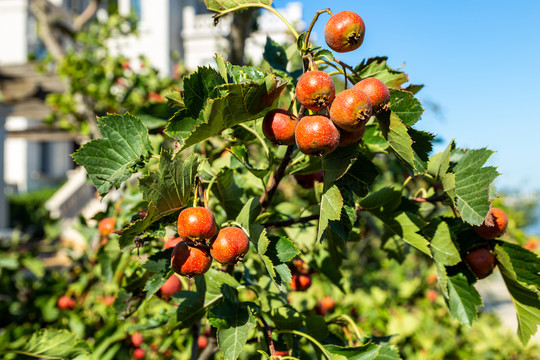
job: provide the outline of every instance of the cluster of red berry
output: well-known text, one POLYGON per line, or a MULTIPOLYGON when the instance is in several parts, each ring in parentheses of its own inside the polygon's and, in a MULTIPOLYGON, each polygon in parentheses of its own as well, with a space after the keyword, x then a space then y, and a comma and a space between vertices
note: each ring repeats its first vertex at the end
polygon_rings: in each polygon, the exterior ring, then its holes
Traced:
MULTIPOLYGON (((491 274, 496 264, 496 260, 495 256, 491 250, 489 244, 485 244, 472 250, 465 256, 465 260, 478 279, 482 279, 491 274)), ((502 235, 505 231, 508 224, 508 218, 505 212, 499 208, 493 207, 488 213, 484 221, 481 225, 473 227, 474 231, 482 238, 486 240, 492 240, 502 235)))
POLYGON ((246 233, 240 228, 231 226, 222 228, 218 232, 215 219, 211 211, 203 207, 192 207, 184 210, 179 214, 177 224, 177 229, 179 237, 175 239, 176 243, 173 249, 171 259, 171 264, 174 271, 178 274, 184 276, 191 277, 203 274, 210 268, 213 259, 222 264, 229 265, 233 265, 242 260, 244 256, 249 250, 249 239, 246 233))
MULTIPOLYGON (((390 91, 384 83, 375 78, 366 78, 357 83, 350 89, 345 89, 336 95, 334 82, 328 73, 315 69, 304 73, 300 78, 296 87, 296 100, 306 109, 316 112, 327 109, 327 114, 315 114, 304 116, 300 120, 291 112, 281 109, 275 109, 268 112, 264 118, 262 128, 264 135, 270 140, 279 145, 292 145, 296 143, 299 150, 305 154, 315 156, 324 156, 335 150, 339 146, 347 146, 359 142, 365 133, 365 125, 370 118, 388 109, 390 98, 390 91)), ((330 48, 337 52, 345 52, 355 50, 362 44, 365 31, 364 21, 356 13, 349 11, 343 11, 332 16, 325 26, 325 39, 330 48)))

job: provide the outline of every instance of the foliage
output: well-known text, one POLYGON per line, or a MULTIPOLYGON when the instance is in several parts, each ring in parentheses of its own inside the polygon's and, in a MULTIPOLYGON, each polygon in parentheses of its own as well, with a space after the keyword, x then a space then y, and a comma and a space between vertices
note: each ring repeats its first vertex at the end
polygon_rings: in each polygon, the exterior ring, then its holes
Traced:
MULTIPOLYGON (((99 117, 98 127, 102 137, 86 143, 72 156, 79 165, 84 166, 101 197, 118 188, 124 196, 96 218, 115 217, 116 232, 99 239, 96 227, 82 220, 78 227, 91 243, 84 254, 70 263, 64 276, 36 261, 34 254, 17 252, 14 246, 6 248, 6 257, 0 264, 3 285, 12 277, 16 286, 4 295, 12 305, 1 308, 8 315, 0 350, 9 360, 20 354, 58 358, 126 358, 135 351, 128 335, 140 330, 146 341, 141 345, 150 358, 264 358, 277 358, 283 349, 296 359, 389 359, 466 358, 473 354, 495 359, 511 358, 532 359, 538 351, 538 345, 521 346, 514 336, 503 333, 492 316, 481 314, 482 299, 475 287, 477 279, 463 259, 468 252, 478 246, 490 246, 497 259, 497 267, 517 309, 520 342, 526 345, 540 322, 539 254, 515 243, 517 231, 512 227, 504 237, 488 242, 473 231, 485 218, 496 196, 492 181, 499 175, 496 168, 485 165, 493 151, 486 149, 460 149, 453 140, 442 153, 432 154, 433 135, 415 128, 424 110, 415 95, 422 86, 403 87, 410 77, 388 66, 384 57, 367 58, 354 67, 342 63, 328 50, 310 44, 310 31, 300 34, 292 46, 280 45, 268 38, 262 67, 232 65, 217 55, 215 67, 200 67, 183 79, 183 90, 170 93, 168 99, 175 112, 155 142, 141 117, 129 113, 99 117), (276 146, 263 137, 261 123, 266 112, 277 107, 287 108, 300 118, 309 113, 295 101, 294 86, 302 72, 317 68, 331 70, 335 80, 344 79, 344 87, 366 77, 377 77, 390 88, 390 109, 369 119, 362 141, 319 158, 304 155, 293 146, 276 146), (219 226, 240 226, 250 237, 251 248, 241 264, 226 267, 215 263, 205 275, 182 279, 182 290, 167 299, 158 290, 173 273, 170 267, 171 249, 165 249, 162 241, 176 235, 176 220, 180 210, 194 205, 210 208, 219 226), (323 181, 306 190, 298 186, 293 175, 323 171, 323 181), (62 294, 77 299, 74 310, 59 309, 54 305, 62 294), (300 273, 313 281, 301 291, 294 291, 291 282, 300 273), (330 295, 337 305, 324 309, 319 300, 330 295), (205 337, 208 341, 204 350, 198 340, 205 337), (51 350, 51 342, 67 345, 51 350)), ((267 1, 207 1, 208 7, 219 15, 253 5, 275 11, 267 1)))

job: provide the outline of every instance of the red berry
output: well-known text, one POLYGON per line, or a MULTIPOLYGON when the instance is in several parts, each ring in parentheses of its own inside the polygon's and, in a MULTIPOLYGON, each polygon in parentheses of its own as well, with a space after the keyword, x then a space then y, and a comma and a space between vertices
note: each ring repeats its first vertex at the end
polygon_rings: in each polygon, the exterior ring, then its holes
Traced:
POLYGON ((172 269, 178 274, 184 276, 191 277, 204 274, 210 267, 212 263, 212 258, 208 249, 205 245, 196 245, 186 241, 182 241, 174 247, 171 258, 172 269))
POLYGON ((140 347, 144 340, 142 335, 139 331, 135 332, 131 335, 131 342, 133 346, 137 348, 140 347))
POLYGON ((337 95, 330 109, 329 115, 335 125, 344 130, 354 132, 360 130, 370 118, 372 114, 372 107, 368 96, 362 91, 353 88, 351 89, 344 90, 337 95))
POLYGON ((182 285, 180 280, 177 276, 173 274, 169 278, 162 286, 160 289, 161 297, 163 298, 167 298, 178 292, 182 290, 182 285))
POLYGON ((287 111, 280 109, 275 109, 268 112, 263 119, 262 128, 263 134, 271 141, 279 145, 293 145, 295 142, 295 130, 298 120, 295 115, 287 111))
POLYGON ((308 174, 295 174, 293 175, 296 181, 302 188, 306 189, 310 189, 314 187, 314 182, 319 182, 319 183, 323 182, 323 172, 322 170, 317 172, 308 174))
POLYGON ((105 235, 109 235, 114 229, 115 225, 115 219, 111 217, 101 219, 98 224, 98 229, 99 233, 103 236, 105 235))
POLYGON ((340 134, 340 141, 339 146, 351 146, 349 145, 357 144, 362 138, 365 133, 366 128, 367 127, 363 126, 358 130, 353 132, 342 130, 340 134))
POLYGON ((426 280, 428 284, 435 284, 433 283, 437 282, 438 278, 437 274, 436 274, 433 273, 426 276, 426 280))
POLYGON ((198 346, 200 350, 201 350, 205 349, 208 344, 208 338, 206 336, 202 336, 202 335, 198 337, 198 346))
POLYGON ((301 76, 296 87, 296 99, 306 108, 313 111, 319 111, 329 106, 332 102, 335 96, 335 87, 332 78, 326 72, 316 70, 318 71, 308 71, 301 76))
POLYGON ((145 351, 143 349, 139 348, 138 348, 134 350, 133 355, 135 359, 140 359, 144 358, 145 354, 145 351))
POLYGON ((296 143, 300 151, 305 154, 315 156, 324 156, 335 150, 338 146, 340 141, 340 135, 339 131, 331 120, 327 116, 321 115, 304 116, 299 122, 297 126, 295 135, 296 139, 296 143))
POLYGON ((177 224, 178 236, 184 239, 203 240, 211 238, 215 233, 217 229, 215 219, 211 211, 203 207, 193 207, 182 210, 178 217, 177 224))
POLYGON ((486 277, 491 274, 495 266, 496 259, 494 255, 490 249, 483 247, 475 249, 465 256, 465 260, 478 279, 482 279, 486 277))
POLYGON ((438 295, 437 291, 433 290, 434 289, 430 289, 426 292, 426 296, 429 301, 433 302, 437 299, 438 295))
POLYGON ((76 306, 76 302, 73 298, 64 295, 59 298, 57 304, 60 309, 72 309, 76 306))
POLYGON ((330 296, 327 296, 317 302, 317 312, 322 315, 325 315, 335 307, 335 303, 334 299, 330 296))
POLYGON ((241 229, 236 227, 225 227, 219 231, 217 237, 212 242, 210 248, 210 253, 213 258, 220 263, 229 265, 236 264, 237 261, 242 260, 244 256, 249 250, 249 239, 245 232, 241 229))
POLYGON ((493 239, 498 237, 504 233, 508 224, 508 218, 505 212, 498 208, 492 207, 488 213, 483 223, 479 226, 475 226, 473 227, 477 234, 481 237, 485 239, 493 239))
POLYGON ((172 236, 164 242, 164 249, 172 248, 181 241, 184 240, 180 237, 176 237, 172 236))
POLYGON ((291 288, 295 291, 306 291, 311 286, 312 278, 311 280, 311 275, 307 274, 303 274, 299 273, 300 274, 293 274, 292 277, 291 288))
POLYGON ((387 86, 381 81, 375 78, 366 78, 354 85, 353 89, 357 89, 363 91, 368 97, 371 103, 373 111, 373 115, 376 115, 388 109, 390 100, 390 92, 387 86))
POLYGON ((337 52, 348 52, 357 49, 363 43, 365 32, 365 24, 361 17, 357 14, 351 11, 342 11, 332 16, 326 24, 324 29, 325 41, 331 49, 337 52))

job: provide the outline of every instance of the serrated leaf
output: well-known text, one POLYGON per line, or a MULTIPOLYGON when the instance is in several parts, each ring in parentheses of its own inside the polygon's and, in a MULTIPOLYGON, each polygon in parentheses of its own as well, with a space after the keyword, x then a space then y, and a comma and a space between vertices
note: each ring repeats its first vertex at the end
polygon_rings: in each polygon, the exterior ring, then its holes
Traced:
POLYGON ((340 219, 341 212, 343 205, 343 198, 337 186, 333 185, 328 189, 326 189, 322 195, 320 207, 320 212, 318 232, 317 239, 319 243, 322 239, 325 231, 327 227, 330 220, 336 220, 336 221, 340 219))
POLYGON ((90 359, 90 348, 86 342, 77 338, 74 334, 65 330, 57 330, 41 329, 33 334, 20 350, 14 349, 21 353, 35 357, 51 359, 90 359))
POLYGON ((241 287, 237 280, 233 278, 230 274, 212 268, 205 273, 203 277, 199 276, 194 279, 197 285, 197 291, 200 296, 204 298, 204 306, 207 307, 211 304, 213 304, 223 297, 222 288, 225 285, 235 288, 241 287))
POLYGON ((450 228, 446 222, 442 221, 434 222, 437 226, 431 240, 431 250, 433 254, 434 260, 438 263, 446 266, 450 266, 458 264, 461 260, 459 252, 452 240, 450 228))
POLYGON ((245 204, 240 212, 236 218, 236 222, 238 222, 243 228, 247 230, 249 236, 249 230, 252 223, 257 217, 259 215, 261 208, 258 198, 250 198, 245 204))
POLYGON ((334 61, 334 56, 332 52, 328 50, 324 49, 321 49, 314 54, 313 57, 315 61, 318 60, 326 59, 326 61, 330 62, 334 61))
POLYGON ((446 173, 449 168, 450 162, 450 155, 455 146, 454 140, 452 140, 445 150, 445 151, 434 155, 429 158, 427 172, 435 179, 439 179, 446 173))
POLYGON ((276 243, 274 240, 273 244, 269 238, 268 239, 266 230, 262 225, 255 224, 250 227, 250 238, 255 244, 257 251, 267 270, 267 271, 277 288, 281 291, 285 291, 285 284, 290 283, 292 278, 291 272, 287 264, 281 262, 279 257, 275 256, 278 252, 275 247, 276 243))
POLYGON ((404 125, 396 114, 391 111, 378 116, 379 123, 382 134, 387 141, 389 145, 400 161, 402 161, 408 168, 415 169, 414 158, 414 152, 412 146, 413 142, 408 132, 407 126, 404 125))
POLYGON ((138 171, 141 163, 147 159, 152 150, 147 129, 139 118, 127 113, 123 115, 109 115, 98 118, 98 127, 103 139, 95 139, 85 144, 71 156, 78 165, 84 166, 99 194, 103 197, 112 187, 117 188, 134 173, 138 171))
MULTIPOLYGON (((489 189, 492 182, 499 174, 494 167, 482 167, 493 152, 484 148, 477 150, 466 150, 459 154, 460 158, 453 170, 455 175, 455 204, 464 221, 474 225, 480 225, 484 220, 489 210, 490 205, 489 198, 489 189)), ((443 178, 443 185, 446 189, 443 178)), ((447 194, 451 196, 451 191, 447 194)))
POLYGON ((268 62, 271 67, 277 70, 285 72, 287 71, 287 66, 288 62, 285 48, 273 40, 269 37, 267 37, 264 51, 263 56, 264 60, 268 62))
POLYGON ((249 160, 249 155, 247 149, 243 144, 239 146, 234 146, 229 150, 233 156, 235 156, 246 168, 249 171, 255 176, 261 179, 265 177, 271 170, 269 164, 266 169, 257 168, 252 165, 249 160))
POLYGON ((133 244, 134 239, 140 234, 144 232, 151 226, 153 222, 157 221, 166 214, 159 215, 156 208, 150 204, 146 215, 144 218, 135 220, 123 228, 121 236, 119 238, 119 245, 121 249, 125 249, 133 244))
POLYGON ((325 349, 334 355, 338 355, 350 360, 396 360, 401 359, 396 349, 392 346, 387 345, 383 346, 371 343, 355 347, 342 347, 335 345, 324 345, 325 349))
POLYGON ((383 137, 381 132, 379 128, 376 124, 367 124, 366 127, 366 131, 362 139, 363 145, 372 153, 387 153, 386 149, 390 146, 384 137, 383 137))
POLYGON ((244 194, 243 190, 238 185, 233 170, 229 168, 224 168, 215 175, 213 173, 212 176, 216 176, 216 179, 212 186, 211 190, 212 196, 219 201, 220 204, 226 212, 227 218, 231 219, 235 218, 243 208, 245 200, 243 196, 244 194))
POLYGON ((376 212, 373 213, 381 219, 391 233, 403 239, 403 240, 429 256, 432 257, 427 239, 418 233, 426 223, 417 215, 405 211, 395 214, 393 218, 389 216, 385 216, 376 212))
POLYGON ((284 88, 285 84, 279 84, 274 74, 266 75, 260 70, 254 67, 245 67, 233 66, 226 63, 228 79, 231 83, 226 83, 219 73, 208 68, 200 68, 189 77, 185 79, 184 88, 184 102, 187 108, 177 112, 169 121, 166 132, 170 136, 178 141, 183 149, 204 140, 238 124, 263 117, 268 107, 272 105, 284 88))
POLYGON ((493 241, 496 245, 494 251, 500 266, 504 267, 509 277, 532 292, 540 293, 540 258, 537 254, 518 245, 502 241, 493 241))
POLYGON ((272 0, 204 0, 208 10, 219 12, 235 8, 241 5, 259 4, 268 5, 272 5, 272 0))
POLYGON ((282 236, 278 238, 274 237, 271 237, 269 247, 265 254, 275 263, 285 263, 290 261, 297 256, 300 252, 296 247, 292 241, 286 237, 282 236))
POLYGON ((402 72, 397 70, 392 69, 386 64, 387 57, 375 57, 362 61, 362 63, 355 67, 355 71, 359 74, 362 79, 369 77, 374 77, 380 80, 386 84, 390 88, 400 88, 401 85, 409 80, 408 76, 402 72))
POLYGON ((324 178, 325 186, 329 187, 337 180, 341 178, 351 167, 358 157, 359 155, 358 149, 349 146, 347 147, 338 147, 336 150, 322 158, 322 162, 324 174, 324 178))
POLYGON ((239 303, 223 302, 212 309, 212 316, 224 320, 217 332, 218 347, 222 350, 225 360, 234 360, 238 358, 247 341, 249 333, 256 325, 255 319, 251 313, 249 306, 245 303, 239 303))
POLYGON ((376 178, 379 174, 379 170, 376 165, 363 154, 360 153, 356 155, 356 159, 350 168, 348 168, 345 174, 338 179, 337 184, 340 190, 345 188, 351 191, 359 197, 363 197, 367 195, 370 189, 370 187, 374 182, 376 178))
POLYGON ((156 293, 172 274, 171 265, 171 260, 172 248, 161 251, 154 254, 149 257, 147 262, 142 265, 142 267, 154 273, 146 282, 144 290, 147 290, 146 300, 150 299, 151 296, 156 293))
POLYGON ((203 317, 207 306, 203 303, 204 299, 199 293, 192 291, 183 291, 176 292, 172 297, 173 301, 178 305, 169 311, 169 321, 168 326, 172 329, 181 329, 190 327, 203 317))
POLYGON ((433 134, 427 132, 421 131, 416 130, 412 128, 408 128, 408 132, 413 142, 412 146, 413 150, 420 161, 416 161, 416 164, 419 165, 426 170, 427 166, 426 162, 427 162, 429 158, 429 154, 433 148, 433 141, 435 137, 433 134))
POLYGON ((414 125, 418 121, 419 121, 424 110, 419 100, 417 100, 411 92, 403 90, 394 89, 390 89, 391 98, 390 99, 390 108, 401 120, 405 125, 410 126, 414 125))
POLYGON ((473 286, 468 281, 465 275, 460 273, 448 277, 448 284, 447 282, 449 299, 447 301, 450 312, 453 318, 466 325, 471 326, 473 322, 477 317, 477 307, 481 306, 482 302, 479 294, 473 286))
POLYGON ((147 175, 139 179, 139 186, 145 200, 155 206, 159 215, 166 214, 179 210, 187 205, 193 191, 195 178, 200 160, 198 155, 193 154, 183 161, 177 157, 173 157, 173 151, 162 150, 159 165, 159 170, 151 172, 147 175))
POLYGON ((503 266, 501 269, 501 273, 511 297, 517 312, 518 327, 517 334, 524 346, 527 344, 532 336, 537 333, 540 322, 540 300, 537 292, 534 292, 522 286, 513 279, 511 273, 503 266))
POLYGON ((391 212, 398 208, 401 202, 401 196, 402 194, 400 190, 390 187, 384 187, 380 189, 371 193, 360 201, 360 205, 364 208, 368 210, 372 210, 377 209, 381 211, 390 213, 391 212))

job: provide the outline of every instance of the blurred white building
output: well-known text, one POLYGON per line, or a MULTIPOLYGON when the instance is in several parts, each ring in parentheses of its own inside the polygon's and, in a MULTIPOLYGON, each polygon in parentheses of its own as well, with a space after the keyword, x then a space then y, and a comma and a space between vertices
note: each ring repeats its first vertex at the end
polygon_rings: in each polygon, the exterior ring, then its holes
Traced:
MULTIPOLYGON (((26 192, 57 183, 65 178, 68 171, 74 167, 69 155, 74 149, 73 135, 47 129, 41 122, 49 110, 43 101, 47 93, 62 91, 62 83, 54 77, 36 73, 34 65, 28 62, 29 58, 43 56, 46 51, 37 34, 37 24, 29 10, 30 0, 0 0, 0 228, 7 227, 6 189, 12 192, 26 192)), ((212 63, 215 53, 225 53, 228 46, 226 38, 229 32, 232 16, 224 16, 217 26, 213 26, 212 13, 207 10, 202 0, 116 0, 120 14, 136 13, 139 19, 139 37, 131 36, 111 41, 110 46, 113 53, 122 54, 135 61, 142 54, 165 76, 173 75, 173 66, 180 60, 189 71, 199 66, 212 63)), ((258 18, 257 31, 253 32, 246 43, 246 57, 255 63, 260 63, 267 35, 280 44, 294 41, 284 24, 270 12, 262 11, 258 18)), ((301 3, 292 2, 280 11, 286 19, 299 29, 303 28, 301 3)), ((58 6, 79 13, 86 7, 88 0, 48 0, 58 6)), ((98 9, 97 17, 107 17, 106 9, 98 9)), ((71 186, 76 195, 78 186, 71 186)))

